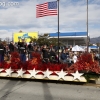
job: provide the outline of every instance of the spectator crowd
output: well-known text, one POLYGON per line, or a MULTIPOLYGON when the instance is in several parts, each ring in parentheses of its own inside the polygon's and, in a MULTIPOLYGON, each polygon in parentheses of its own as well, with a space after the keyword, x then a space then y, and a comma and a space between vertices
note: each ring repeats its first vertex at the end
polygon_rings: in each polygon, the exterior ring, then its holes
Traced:
MULTIPOLYGON (((5 45, 1 42, 0 43, 0 63, 4 61, 5 55, 8 59, 9 61, 11 57, 11 53, 17 51, 20 55, 20 59, 23 63, 28 60, 31 59, 32 59, 32 52, 35 52, 40 53, 42 61, 45 63, 49 63, 47 62, 54 63, 58 63, 58 61, 61 63, 68 63, 69 65, 69 66, 77 61, 80 56, 83 52, 73 52, 71 49, 71 48, 62 47, 64 48, 58 48, 55 46, 50 46, 44 45, 40 46, 36 44, 31 42, 27 44, 23 39, 21 43, 20 41, 17 43, 13 43, 12 40, 9 44, 5 45)), ((94 58, 97 60, 98 60, 99 56, 98 57, 98 52, 90 52, 92 53, 94 58)))

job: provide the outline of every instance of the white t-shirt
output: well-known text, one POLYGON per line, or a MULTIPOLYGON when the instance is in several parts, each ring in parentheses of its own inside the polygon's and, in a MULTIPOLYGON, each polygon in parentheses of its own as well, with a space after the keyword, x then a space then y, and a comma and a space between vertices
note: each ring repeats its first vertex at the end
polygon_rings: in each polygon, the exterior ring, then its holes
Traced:
POLYGON ((73 59, 73 60, 75 64, 77 60, 77 56, 75 54, 72 59, 73 59))

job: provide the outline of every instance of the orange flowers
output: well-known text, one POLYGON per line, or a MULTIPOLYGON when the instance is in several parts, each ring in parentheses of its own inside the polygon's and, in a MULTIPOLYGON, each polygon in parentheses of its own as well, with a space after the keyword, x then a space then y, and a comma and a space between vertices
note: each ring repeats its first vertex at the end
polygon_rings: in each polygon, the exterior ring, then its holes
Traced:
POLYGON ((38 62, 37 58, 33 58, 31 61, 31 64, 37 65, 38 63, 38 62))

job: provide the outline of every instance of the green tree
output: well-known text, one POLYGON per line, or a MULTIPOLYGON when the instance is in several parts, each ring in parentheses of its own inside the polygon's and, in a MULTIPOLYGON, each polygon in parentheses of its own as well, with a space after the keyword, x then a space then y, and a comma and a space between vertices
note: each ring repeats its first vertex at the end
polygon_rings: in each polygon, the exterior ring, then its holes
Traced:
MULTIPOLYGON (((39 35, 38 41, 37 39, 38 44, 43 45, 45 44, 51 46, 49 45, 56 46, 58 45, 58 39, 56 38, 51 38, 50 39, 49 34, 45 34, 43 35, 39 35)), ((60 43, 59 42, 59 44, 60 44, 60 43)))
MULTIPOLYGON (((30 38, 31 42, 35 42, 40 45, 46 45, 50 46, 50 45, 54 46, 58 46, 58 38, 51 38, 50 39, 49 34, 42 34, 44 35, 40 35, 39 34, 38 39, 31 37, 30 38)), ((59 40, 59 46, 62 46, 63 45, 59 40)))

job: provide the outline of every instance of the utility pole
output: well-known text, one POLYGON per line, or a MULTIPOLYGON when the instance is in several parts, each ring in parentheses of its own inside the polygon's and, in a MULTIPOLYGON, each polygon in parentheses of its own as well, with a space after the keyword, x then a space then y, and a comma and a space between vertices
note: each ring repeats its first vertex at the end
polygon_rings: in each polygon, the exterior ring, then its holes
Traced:
POLYGON ((100 42, 99 44, 99 66, 100 64, 100 42))
POLYGON ((88 0, 87 1, 87 53, 88 51, 89 45, 89 41, 88 30, 88 0))
POLYGON ((58 64, 59 62, 59 0, 57 0, 58 2, 58 64))

